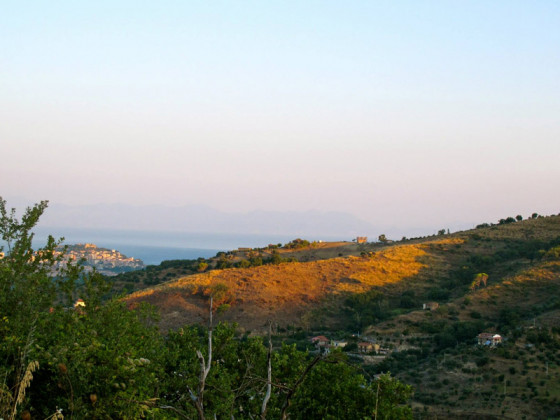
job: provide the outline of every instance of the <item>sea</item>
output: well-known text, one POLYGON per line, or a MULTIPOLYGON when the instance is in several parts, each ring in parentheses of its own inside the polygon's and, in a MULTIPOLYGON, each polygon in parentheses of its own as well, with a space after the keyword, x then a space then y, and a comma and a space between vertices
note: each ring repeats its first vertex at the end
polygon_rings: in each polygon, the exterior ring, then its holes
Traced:
MULTIPOLYGON (((254 248, 265 247, 270 244, 286 243, 298 237, 293 235, 269 234, 241 234, 193 233, 186 232, 115 230, 41 227, 34 229, 35 236, 33 243, 34 247, 43 246, 50 234, 56 239, 64 237, 63 243, 68 245, 90 243, 103 248, 114 249, 129 257, 141 259, 146 265, 157 265, 166 260, 207 258, 215 256, 218 252, 233 250, 241 247, 254 248)), ((342 240, 337 237, 324 237, 318 238, 306 236, 302 239, 312 240, 342 240)))

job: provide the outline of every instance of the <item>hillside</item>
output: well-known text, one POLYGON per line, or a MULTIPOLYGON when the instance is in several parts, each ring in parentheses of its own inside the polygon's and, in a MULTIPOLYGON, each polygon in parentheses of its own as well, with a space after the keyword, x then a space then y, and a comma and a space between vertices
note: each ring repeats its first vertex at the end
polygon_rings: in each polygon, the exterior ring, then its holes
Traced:
POLYGON ((353 255, 359 255, 363 246, 348 242, 314 242, 311 246, 295 249, 287 248, 291 243, 282 246, 282 244, 272 245, 266 248, 233 250, 226 253, 221 251, 214 257, 205 259, 201 258, 194 260, 172 260, 164 261, 158 265, 148 265, 145 270, 123 273, 112 279, 115 291, 125 291, 129 293, 140 290, 187 275, 196 274, 202 271, 209 271, 214 269, 238 267, 246 265, 251 266, 273 263, 273 257, 279 258, 278 263, 284 260, 301 261, 311 261, 353 255))
MULTIPOLYGON (((325 298, 350 293, 364 293, 372 288, 400 282, 417 276, 425 264, 419 261, 426 256, 425 245, 407 245, 378 252, 371 256, 359 257, 351 256, 308 262, 295 262, 246 268, 235 268, 219 270, 184 277, 130 295, 127 299, 132 303, 142 300, 154 304, 161 309, 164 327, 173 328, 187 322, 199 322, 207 311, 207 296, 214 286, 223 285, 227 289, 223 302, 228 304, 230 308, 221 315, 222 320, 238 322, 242 327, 253 330, 263 327, 269 319, 282 326, 297 324, 302 322, 308 312, 322 303, 325 298)), ((450 243, 449 239, 437 243, 450 243)))
MULTIPOLYGON (((389 245, 342 243, 325 243, 298 250, 281 249, 276 251, 264 250, 260 256, 276 252, 283 258, 293 258, 303 262, 288 262, 245 268, 230 268, 182 276, 132 294, 127 298, 129 302, 148 301, 162 310, 162 324, 168 328, 177 327, 186 322, 200 321, 206 311, 206 296, 213 287, 222 283, 227 289, 225 300, 230 308, 221 315, 224 320, 237 322, 246 329, 257 329, 270 319, 282 326, 297 325, 308 327, 322 325, 333 328, 348 327, 348 319, 339 313, 345 299, 351 294, 364 294, 373 289, 384 293, 387 312, 397 309, 411 309, 421 307, 422 301, 427 299, 443 301, 466 294, 474 275, 479 272, 489 273, 489 286, 499 282, 504 277, 530 266, 540 250, 551 246, 552 241, 560 237, 559 217, 555 216, 496 226, 492 226, 455 234, 401 242, 389 245), (408 297, 402 306, 402 292, 408 297)), ((222 255, 209 264, 215 266, 220 259, 232 266, 252 251, 233 251, 227 255, 222 255)))
MULTIPOLYGON (((322 243, 300 249, 261 250, 258 255, 265 258, 275 252, 283 259, 299 260, 245 268, 216 269, 209 272, 176 277, 158 285, 136 292, 127 298, 130 302, 149 301, 162 310, 162 325, 168 328, 179 327, 183 322, 199 322, 206 312, 206 296, 215 285, 223 285, 228 291, 223 299, 230 307, 220 315, 224 320, 238 322, 242 327, 253 330, 263 326, 269 318, 281 326, 296 325, 308 328, 321 325, 331 328, 361 328, 365 322, 351 323, 352 314, 343 309, 350 295, 365 295, 373 289, 383 294, 382 306, 385 317, 420 307, 424 300, 445 301, 465 295, 476 272, 489 273, 489 285, 497 284, 504 277, 530 266, 540 250, 549 248, 560 236, 560 217, 555 216, 489 227, 448 235, 404 241, 392 244, 322 243), (402 293, 407 297, 402 303, 402 293)), ((243 250, 224 254, 210 262, 210 268, 218 266, 220 260, 232 266, 249 257, 252 251, 243 250)))
MULTIPOLYGON (((418 418, 536 418, 559 416, 560 390, 560 215, 487 226, 454 234, 408 240, 390 244, 329 243, 298 249, 260 250, 278 255, 283 262, 255 267, 219 269, 178 278, 127 296, 130 306, 146 300, 161 309, 163 329, 173 329, 185 323, 205 322, 209 293, 217 295, 218 319, 237 322, 245 331, 262 332, 268 320, 274 321, 280 338, 283 331, 301 331, 296 335, 301 338, 321 332, 357 343, 350 333, 363 332, 363 338, 389 349, 389 354, 362 360, 365 369, 372 374, 389 370, 403 381, 415 385, 414 407, 418 418), (506 341, 497 349, 476 346, 476 335, 482 332, 500 333, 506 341), (422 303, 438 302, 439 308, 433 311, 422 311, 422 303), (479 272, 487 275, 487 284, 473 282, 479 272)), ((249 257, 252 251, 243 250, 220 256, 214 261, 230 261, 232 266, 249 257)), ((281 340, 294 340, 293 336, 284 336, 281 340)))

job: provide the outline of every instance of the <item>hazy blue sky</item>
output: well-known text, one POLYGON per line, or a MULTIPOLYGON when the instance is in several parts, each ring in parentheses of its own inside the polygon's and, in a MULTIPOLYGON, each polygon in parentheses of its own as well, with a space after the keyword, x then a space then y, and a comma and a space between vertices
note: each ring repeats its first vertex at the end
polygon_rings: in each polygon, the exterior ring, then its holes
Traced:
POLYGON ((349 212, 375 224, 455 227, 462 223, 494 221, 507 215, 560 212, 560 2, 556 1, 151 1, 3 1, 0 14, 0 195, 71 204, 113 203, 182 205, 205 204, 226 211, 323 209, 349 212))

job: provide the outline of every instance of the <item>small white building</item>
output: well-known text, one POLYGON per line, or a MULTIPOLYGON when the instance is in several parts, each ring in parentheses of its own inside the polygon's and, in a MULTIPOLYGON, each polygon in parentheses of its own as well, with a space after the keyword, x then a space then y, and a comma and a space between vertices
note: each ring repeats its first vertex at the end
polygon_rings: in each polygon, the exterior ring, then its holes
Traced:
POLYGON ((483 345, 487 346, 494 347, 497 345, 502 343, 502 336, 498 334, 494 333, 481 333, 477 336, 478 344, 479 345, 483 345))

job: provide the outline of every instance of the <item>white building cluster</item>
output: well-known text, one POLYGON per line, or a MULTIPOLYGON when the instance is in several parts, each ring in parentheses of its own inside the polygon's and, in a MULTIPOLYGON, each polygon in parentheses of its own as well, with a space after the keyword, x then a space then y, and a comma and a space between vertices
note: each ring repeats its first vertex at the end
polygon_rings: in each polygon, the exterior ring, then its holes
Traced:
MULTIPOLYGON (((86 244, 69 245, 66 251, 64 259, 57 263, 55 267, 57 270, 65 267, 70 263, 82 260, 86 271, 90 272, 95 269, 102 274, 112 276, 121 272, 137 270, 144 268, 145 266, 142 260, 131 257, 127 257, 116 250, 112 250, 98 247, 93 244, 86 243, 86 244)), ((60 256, 63 250, 60 249, 55 252, 55 257, 60 256)))

